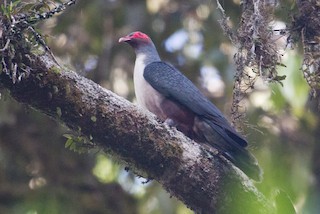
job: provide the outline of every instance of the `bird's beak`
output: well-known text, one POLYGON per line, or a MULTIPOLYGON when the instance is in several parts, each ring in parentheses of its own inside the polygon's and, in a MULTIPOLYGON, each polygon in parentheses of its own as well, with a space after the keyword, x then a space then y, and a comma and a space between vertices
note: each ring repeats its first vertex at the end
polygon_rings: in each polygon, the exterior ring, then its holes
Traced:
POLYGON ((120 43, 129 41, 132 39, 128 36, 123 36, 125 37, 121 37, 118 42, 120 43))

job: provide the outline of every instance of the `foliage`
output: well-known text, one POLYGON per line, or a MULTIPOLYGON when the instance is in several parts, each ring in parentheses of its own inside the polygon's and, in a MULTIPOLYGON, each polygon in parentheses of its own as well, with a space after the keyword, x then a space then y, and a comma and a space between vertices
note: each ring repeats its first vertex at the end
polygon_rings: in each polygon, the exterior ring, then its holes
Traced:
POLYGON ((78 154, 84 153, 89 151, 89 149, 93 149, 94 147, 94 143, 92 142, 93 138, 91 137, 92 138, 88 140, 85 136, 81 136, 80 134, 77 136, 75 136, 71 134, 65 134, 63 136, 68 139, 67 140, 65 143, 65 148, 69 148, 72 151, 80 153, 78 154))

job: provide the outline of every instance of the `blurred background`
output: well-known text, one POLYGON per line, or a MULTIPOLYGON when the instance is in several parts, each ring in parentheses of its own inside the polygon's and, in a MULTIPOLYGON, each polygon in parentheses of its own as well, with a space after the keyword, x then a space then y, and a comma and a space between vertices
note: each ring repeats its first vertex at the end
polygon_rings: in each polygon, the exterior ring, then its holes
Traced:
MULTIPOLYGON (((60 63, 67 66, 131 101, 135 102, 132 75, 135 57, 134 53, 130 47, 117 42, 120 37, 137 30, 147 33, 153 40, 163 60, 169 62, 181 70, 188 77, 230 118, 230 113, 235 67, 233 60, 236 50, 222 31, 218 21, 221 17, 215 1, 203 0, 184 1, 176 0, 100 0, 90 1, 78 0, 76 5, 69 7, 65 12, 43 22, 37 26, 38 31, 42 34, 60 63)), ((71 132, 66 127, 38 112, 11 99, 6 90, 1 90, 0 109, 0 213, 54 214, 64 213, 173 214, 187 214, 192 212, 181 203, 165 192, 156 181, 145 183, 143 178, 138 178, 113 161, 109 155, 99 151, 80 154, 65 148, 66 137, 62 136, 71 132)), ((267 83, 262 79, 258 79, 252 93, 248 94, 243 101, 247 113, 244 133, 250 143, 249 149, 257 158, 264 171, 264 181, 256 185, 265 195, 272 197, 282 190, 288 194, 299 213, 320 213, 320 150, 319 113, 315 101, 309 98, 309 88, 304 79, 301 71, 302 51, 297 43, 293 48, 286 47, 283 51, 281 63, 286 66, 278 66, 279 75, 286 75, 283 85, 276 83, 267 83)), ((292 1, 283 1, 271 24, 277 29, 285 28, 285 22, 290 21, 289 14, 294 14, 295 8, 292 1)), ((232 26, 237 28, 240 20, 241 9, 239 0, 221 1, 232 26)), ((44 11, 48 4, 50 8, 61 1, 30 1, 22 1, 31 11, 41 7, 44 11)), ((285 46, 287 38, 279 35, 279 46, 285 46)))

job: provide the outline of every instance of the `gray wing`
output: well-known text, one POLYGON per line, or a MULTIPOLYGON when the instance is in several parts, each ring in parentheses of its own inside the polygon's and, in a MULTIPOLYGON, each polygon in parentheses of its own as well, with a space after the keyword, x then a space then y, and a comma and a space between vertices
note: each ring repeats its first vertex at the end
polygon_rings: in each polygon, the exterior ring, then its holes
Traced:
POLYGON ((146 66, 144 72, 144 77, 147 82, 154 88, 166 97, 172 100, 177 102, 181 105, 189 109, 197 115, 210 122, 209 124, 212 126, 216 126, 217 132, 219 129, 219 134, 223 136, 227 141, 232 141, 243 147, 247 146, 246 140, 241 137, 229 123, 225 118, 218 108, 209 101, 192 82, 179 71, 166 63, 162 62, 153 62, 146 66))

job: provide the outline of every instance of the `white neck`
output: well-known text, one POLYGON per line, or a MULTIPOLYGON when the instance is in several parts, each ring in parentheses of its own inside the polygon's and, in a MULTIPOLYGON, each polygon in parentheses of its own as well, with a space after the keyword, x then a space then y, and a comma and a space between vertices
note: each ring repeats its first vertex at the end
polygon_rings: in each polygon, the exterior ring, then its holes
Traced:
POLYGON ((143 75, 145 67, 149 64, 156 61, 160 61, 160 58, 157 52, 155 53, 136 51, 136 58, 134 70, 134 83, 135 93, 137 100, 138 104, 150 110, 150 99, 155 98, 154 96, 159 94, 152 87, 144 78, 143 75))

